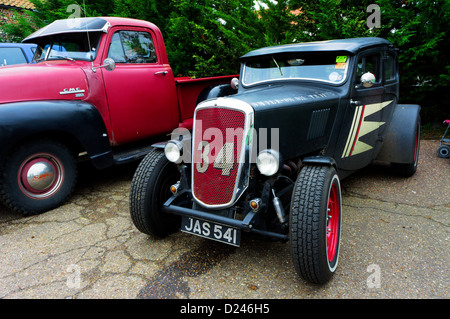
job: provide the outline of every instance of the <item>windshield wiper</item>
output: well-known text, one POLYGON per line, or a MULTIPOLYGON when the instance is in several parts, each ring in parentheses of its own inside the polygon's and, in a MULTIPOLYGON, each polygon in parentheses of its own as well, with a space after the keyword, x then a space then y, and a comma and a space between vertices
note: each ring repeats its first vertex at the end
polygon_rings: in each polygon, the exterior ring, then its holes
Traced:
POLYGON ((72 62, 76 62, 74 61, 76 60, 70 57, 58 55, 54 55, 56 56, 52 56, 52 58, 60 58, 72 61, 72 62))
POLYGON ((280 72, 281 76, 283 76, 283 74, 281 68, 278 64, 274 57, 272 55, 272 58, 273 60, 280 72))

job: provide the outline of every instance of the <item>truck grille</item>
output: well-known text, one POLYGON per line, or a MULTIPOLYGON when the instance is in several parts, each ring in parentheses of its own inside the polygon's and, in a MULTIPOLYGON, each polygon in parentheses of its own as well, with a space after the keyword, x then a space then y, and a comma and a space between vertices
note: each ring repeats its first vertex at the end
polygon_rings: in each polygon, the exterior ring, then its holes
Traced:
POLYGON ((239 163, 242 159, 241 154, 245 151, 243 143, 244 139, 244 132, 246 120, 246 113, 240 110, 233 109, 222 107, 210 107, 196 110, 195 119, 193 146, 192 181, 192 191, 195 199, 201 204, 208 207, 224 207, 232 204, 236 194, 236 188, 239 183, 240 167, 239 163))

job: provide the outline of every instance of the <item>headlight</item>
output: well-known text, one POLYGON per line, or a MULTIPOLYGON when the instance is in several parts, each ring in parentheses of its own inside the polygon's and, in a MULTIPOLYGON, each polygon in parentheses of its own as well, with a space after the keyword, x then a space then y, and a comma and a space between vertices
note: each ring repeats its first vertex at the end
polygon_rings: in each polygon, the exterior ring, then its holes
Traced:
POLYGON ((273 150, 265 150, 261 152, 260 152, 257 158, 257 167, 261 174, 268 176, 272 176, 276 174, 279 170, 280 166, 280 156, 278 152, 273 150))
POLYGON ((167 159, 171 162, 175 162, 174 163, 179 161, 182 155, 182 151, 183 147, 181 142, 174 140, 170 140, 166 145, 164 149, 165 155, 167 159))

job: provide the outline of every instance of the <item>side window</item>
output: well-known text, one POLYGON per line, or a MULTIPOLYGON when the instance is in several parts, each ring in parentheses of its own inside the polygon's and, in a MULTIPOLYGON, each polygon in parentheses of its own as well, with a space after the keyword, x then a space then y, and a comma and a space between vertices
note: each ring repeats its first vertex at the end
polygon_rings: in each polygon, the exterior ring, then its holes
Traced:
POLYGON ((112 58, 116 63, 125 63, 126 61, 125 55, 120 37, 120 32, 116 32, 113 36, 111 42, 108 54, 108 58, 112 58))
POLYGON ((156 63, 157 61, 156 52, 152 38, 150 34, 146 32, 134 31, 118 31, 113 35, 108 53, 108 57, 114 59, 116 63, 156 63))
POLYGON ((375 75, 376 83, 380 82, 380 55, 378 54, 372 54, 374 55, 370 55, 364 56, 359 58, 358 62, 357 71, 357 79, 355 80, 359 81, 360 77, 364 74, 368 72, 369 72, 375 75))
POLYGON ((396 76, 396 70, 395 65, 396 65, 394 56, 390 54, 387 54, 385 59, 384 62, 384 81, 388 82, 386 81, 394 80, 396 76))
POLYGON ((0 66, 12 65, 16 64, 27 63, 27 61, 23 52, 20 48, 11 48, 5 47, 0 49, 0 66))

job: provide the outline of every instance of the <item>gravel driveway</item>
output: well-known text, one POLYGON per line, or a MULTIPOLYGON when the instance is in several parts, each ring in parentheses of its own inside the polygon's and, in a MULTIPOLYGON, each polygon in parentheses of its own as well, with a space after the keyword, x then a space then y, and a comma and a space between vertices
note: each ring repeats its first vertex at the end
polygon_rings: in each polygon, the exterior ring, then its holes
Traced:
POLYGON ((244 235, 240 249, 179 232, 161 241, 140 233, 132 224, 129 214, 129 188, 136 164, 100 171, 83 166, 80 171, 79 181, 72 199, 62 207, 38 216, 25 217, 9 211, 0 204, 0 298, 12 299, 31 298, 124 298, 212 298, 263 299, 343 298, 449 298, 449 265, 450 160, 438 158, 436 152, 439 142, 422 140, 419 167, 413 178, 406 179, 394 176, 386 166, 373 165, 342 181, 343 193, 343 218, 341 252, 338 270, 332 280, 324 286, 311 285, 297 277, 292 263, 288 243, 268 242, 252 235, 244 235))

